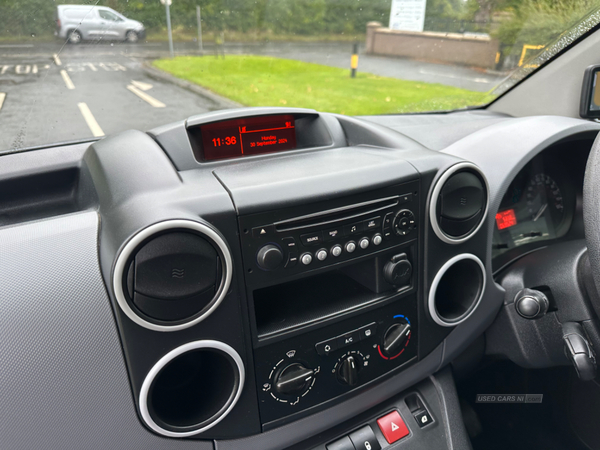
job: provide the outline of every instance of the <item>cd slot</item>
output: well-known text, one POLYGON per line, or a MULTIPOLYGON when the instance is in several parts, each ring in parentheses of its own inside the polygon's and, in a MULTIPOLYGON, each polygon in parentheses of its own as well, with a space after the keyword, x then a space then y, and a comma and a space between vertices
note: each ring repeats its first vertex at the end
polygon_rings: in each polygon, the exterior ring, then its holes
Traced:
POLYGON ((280 232, 295 230, 330 224, 380 212, 394 207, 398 205, 400 196, 394 196, 383 199, 379 199, 359 204, 356 204, 308 215, 298 217, 275 223, 276 230, 280 232))

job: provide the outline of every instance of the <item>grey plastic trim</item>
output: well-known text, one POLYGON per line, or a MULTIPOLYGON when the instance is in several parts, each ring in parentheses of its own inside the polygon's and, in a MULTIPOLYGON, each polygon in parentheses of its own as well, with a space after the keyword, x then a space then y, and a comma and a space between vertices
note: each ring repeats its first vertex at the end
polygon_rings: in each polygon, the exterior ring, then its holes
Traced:
POLYGON ((116 300, 122 311, 135 323, 150 330, 163 332, 183 330, 200 322, 210 315, 221 303, 229 290, 232 280, 233 264, 231 255, 227 245, 221 236, 214 230, 206 225, 195 221, 178 219, 179 220, 169 220, 152 225, 142 230, 129 240, 117 258, 113 274, 113 288, 116 300), (145 320, 133 311, 126 299, 122 287, 122 281, 126 268, 126 264, 133 251, 146 239, 159 232, 172 229, 180 229, 182 228, 196 231, 210 238, 219 248, 223 256, 223 275, 220 286, 210 307, 201 315, 187 322, 174 325, 160 325, 145 320))
POLYGON ((475 255, 467 253, 463 253, 455 256, 446 262, 439 270, 433 280, 428 297, 428 309, 432 318, 436 324, 446 327, 453 327, 465 321, 474 313, 482 299, 485 290, 487 278, 485 268, 481 260, 475 255), (440 317, 435 306, 435 296, 440 280, 450 267, 459 261, 467 259, 475 261, 479 266, 482 272, 483 281, 478 297, 471 308, 462 316, 452 321, 447 321, 440 317))
POLYGON ((218 341, 210 340, 203 340, 188 343, 174 349, 161 358, 151 369, 144 380, 139 395, 139 407, 141 415, 144 421, 151 429, 160 434, 169 437, 187 437, 199 434, 211 428, 224 419, 235 406, 241 395, 245 379, 245 370, 241 357, 233 348, 226 344, 218 341), (233 359, 238 369, 239 381, 238 385, 233 388, 237 390, 233 400, 226 410, 212 422, 204 427, 195 430, 184 432, 174 432, 163 428, 156 424, 149 413, 148 406, 148 396, 149 390, 155 378, 166 365, 174 359, 183 354, 191 351, 204 348, 215 349, 227 354, 233 359))
POLYGON ((479 231, 485 221, 489 207, 489 187, 487 179, 479 167, 469 162, 462 162, 450 167, 440 178, 436 183, 432 195, 429 209, 430 221, 433 230, 437 237, 444 242, 450 244, 458 244, 466 241, 479 231), (439 226, 436 213, 437 209, 437 204, 440 193, 447 180, 454 174, 460 170, 470 169, 478 173, 484 181, 486 190, 486 206, 481 220, 475 229, 471 233, 459 238, 452 237, 443 232, 439 226))

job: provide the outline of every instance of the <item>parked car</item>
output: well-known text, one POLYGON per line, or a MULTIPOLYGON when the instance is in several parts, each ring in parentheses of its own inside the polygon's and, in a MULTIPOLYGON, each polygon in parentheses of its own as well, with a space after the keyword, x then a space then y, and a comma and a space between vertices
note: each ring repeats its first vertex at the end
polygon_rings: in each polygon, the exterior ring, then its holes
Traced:
POLYGON ((84 40, 96 40, 100 39, 115 40, 123 40, 134 44, 145 37, 145 28, 141 22, 127 18, 111 8, 99 6, 81 5, 58 5, 56 11, 56 20, 57 28, 55 35, 62 39, 67 39, 70 44, 77 44, 84 40))

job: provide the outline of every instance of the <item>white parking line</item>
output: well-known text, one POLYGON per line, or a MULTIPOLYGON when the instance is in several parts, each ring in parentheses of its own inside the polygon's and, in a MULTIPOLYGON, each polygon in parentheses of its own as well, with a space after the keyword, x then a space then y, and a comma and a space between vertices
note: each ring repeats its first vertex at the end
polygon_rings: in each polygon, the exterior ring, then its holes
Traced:
POLYGON ((69 76, 65 70, 61 70, 60 72, 63 79, 67 88, 70 89, 75 89, 75 87, 69 76))
POLYGON ((57 66, 61 66, 62 64, 62 63, 58 55, 59 54, 53 54, 53 58, 55 63, 57 66))
POLYGON ((166 105, 158 100, 149 95, 132 85, 128 85, 127 88, 129 90, 136 95, 148 103, 152 106, 156 108, 161 108, 166 107, 166 105))
POLYGON ((1 110, 6 97, 6 93, 1 93, 0 91, 0 110, 1 110))
POLYGON ((105 135, 86 103, 80 102, 82 103, 78 103, 78 107, 94 137, 100 137, 105 135))

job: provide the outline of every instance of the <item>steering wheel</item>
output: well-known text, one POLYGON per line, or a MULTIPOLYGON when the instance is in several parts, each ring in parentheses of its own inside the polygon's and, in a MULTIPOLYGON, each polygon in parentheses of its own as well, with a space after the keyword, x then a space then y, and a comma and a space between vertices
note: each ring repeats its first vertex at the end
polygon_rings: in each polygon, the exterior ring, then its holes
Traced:
POLYGON ((589 297, 598 316, 600 316, 600 301, 597 292, 600 292, 600 133, 594 141, 587 163, 584 180, 583 201, 583 209, 585 236, 591 269, 596 291, 589 297))

